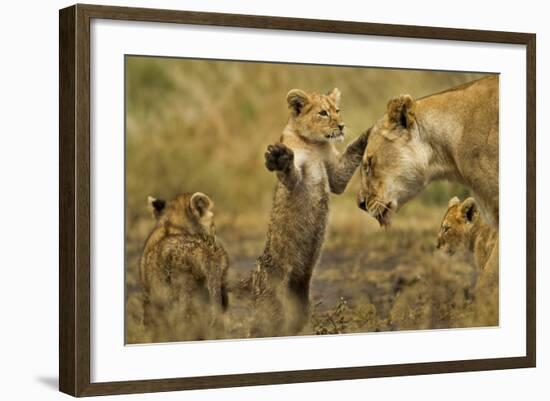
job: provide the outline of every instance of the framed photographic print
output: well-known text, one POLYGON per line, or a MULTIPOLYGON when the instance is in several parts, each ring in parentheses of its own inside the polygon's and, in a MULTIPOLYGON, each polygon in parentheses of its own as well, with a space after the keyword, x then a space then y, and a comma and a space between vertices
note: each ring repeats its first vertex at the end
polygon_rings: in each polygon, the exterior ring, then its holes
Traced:
POLYGON ((533 367, 536 359, 535 270, 535 34, 84 5, 76 5, 60 11, 60 391, 76 396, 84 396, 533 367))

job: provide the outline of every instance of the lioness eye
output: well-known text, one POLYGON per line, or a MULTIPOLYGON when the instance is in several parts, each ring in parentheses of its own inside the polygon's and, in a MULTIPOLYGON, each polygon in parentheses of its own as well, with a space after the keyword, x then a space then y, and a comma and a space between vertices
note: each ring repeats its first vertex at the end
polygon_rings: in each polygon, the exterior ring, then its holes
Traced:
POLYGON ((323 116, 325 116, 323 117, 328 116, 328 112, 325 110, 321 110, 319 113, 319 115, 323 116))

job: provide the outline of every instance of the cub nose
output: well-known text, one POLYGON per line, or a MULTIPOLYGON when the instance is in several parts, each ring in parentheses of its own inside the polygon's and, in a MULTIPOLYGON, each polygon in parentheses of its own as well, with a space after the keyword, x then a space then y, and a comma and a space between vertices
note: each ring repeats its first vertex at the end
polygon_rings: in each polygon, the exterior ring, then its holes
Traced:
POLYGON ((363 198, 359 198, 358 201, 358 207, 363 210, 366 211, 367 209, 366 200, 363 198))
POLYGON ((338 129, 339 127, 340 131, 344 131, 343 130, 345 126, 344 124, 338 124, 338 129))
POLYGON ((438 239, 436 244, 436 248, 439 249, 441 248, 441 243, 439 239, 438 239))

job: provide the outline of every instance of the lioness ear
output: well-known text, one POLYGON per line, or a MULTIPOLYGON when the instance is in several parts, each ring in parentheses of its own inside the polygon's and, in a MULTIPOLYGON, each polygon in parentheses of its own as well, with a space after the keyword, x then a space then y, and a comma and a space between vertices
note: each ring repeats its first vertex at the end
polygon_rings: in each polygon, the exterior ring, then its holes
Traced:
POLYGON ((287 101, 288 105, 292 110, 295 115, 299 115, 303 108, 309 101, 309 96, 303 91, 299 89, 292 89, 287 95, 287 101))
POLYGON ((209 197, 203 193, 199 192, 195 192, 192 196, 190 200, 190 204, 192 212, 198 217, 204 217, 209 210, 213 207, 213 203, 209 197))
POLYGON ((477 205, 474 198, 470 197, 471 198, 468 198, 463 202, 461 207, 462 213, 466 221, 470 223, 473 222, 474 219, 478 212, 477 205))
POLYGON ((340 106, 341 96, 342 96, 340 91, 338 88, 334 88, 328 95, 334 102, 336 107, 339 108, 340 106))
POLYGON ((387 111, 388 119, 392 122, 404 128, 411 128, 414 122, 414 108, 415 104, 413 98, 409 95, 401 95, 394 98, 389 101, 387 107, 387 111))
POLYGON ((456 197, 451 198, 448 203, 448 208, 452 207, 460 203, 460 199, 459 198, 455 196, 456 197))
POLYGON ((151 196, 148 196, 148 207, 152 214, 154 218, 158 219, 160 216, 166 205, 166 201, 159 199, 157 199, 151 196))

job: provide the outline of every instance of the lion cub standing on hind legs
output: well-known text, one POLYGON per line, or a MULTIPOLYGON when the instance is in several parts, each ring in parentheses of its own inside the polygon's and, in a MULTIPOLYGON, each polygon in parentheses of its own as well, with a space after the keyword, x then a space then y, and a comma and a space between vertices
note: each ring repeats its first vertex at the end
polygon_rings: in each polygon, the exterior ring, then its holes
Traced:
POLYGON ((498 230, 484 221, 475 199, 471 197, 461 202, 458 197, 453 197, 449 202, 447 211, 443 219, 437 238, 437 247, 452 256, 458 249, 465 249, 473 254, 475 263, 480 272, 475 291, 475 312, 478 316, 476 320, 483 325, 498 325, 498 279, 499 245, 498 230))
POLYGON ((197 192, 193 194, 183 194, 169 202, 149 197, 149 206, 157 221, 156 226, 147 239, 141 258, 140 277, 143 293, 144 325, 153 334, 153 341, 195 340, 223 336, 223 325, 222 314, 227 307, 226 277, 229 264, 226 252, 216 238, 213 220, 213 203, 207 195, 197 192))
POLYGON ((287 102, 291 111, 289 120, 283 132, 279 143, 269 146, 265 155, 265 163, 269 171, 275 171, 278 178, 264 252, 258 259, 256 271, 251 275, 256 311, 251 336, 293 335, 303 328, 309 317, 309 288, 313 270, 319 259, 328 218, 330 192, 341 194, 360 163, 366 144, 366 134, 362 135, 349 145, 341 156, 336 149, 334 143, 344 141, 344 128, 339 109, 341 94, 338 88, 325 95, 294 89, 287 94, 287 102))

